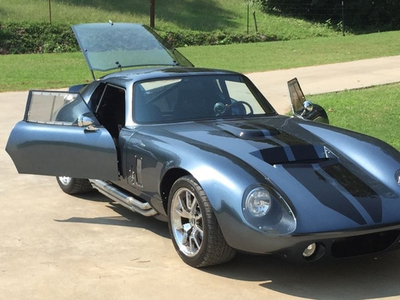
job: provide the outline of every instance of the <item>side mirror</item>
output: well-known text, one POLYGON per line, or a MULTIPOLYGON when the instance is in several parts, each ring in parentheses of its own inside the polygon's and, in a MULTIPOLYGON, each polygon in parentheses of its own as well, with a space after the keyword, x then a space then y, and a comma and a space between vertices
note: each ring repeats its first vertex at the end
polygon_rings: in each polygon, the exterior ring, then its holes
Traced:
POLYGON ((329 119, 325 110, 320 106, 316 104, 313 104, 311 101, 307 100, 303 102, 303 106, 304 108, 300 115, 301 118, 317 122, 329 124, 329 119))
POLYGON ((80 116, 77 121, 78 126, 81 127, 86 127, 85 130, 86 131, 97 131, 98 129, 93 125, 94 123, 94 121, 90 118, 86 116, 80 116))
POLYGON ((292 111, 294 116, 300 118, 318 122, 329 124, 329 120, 326 112, 321 106, 314 104, 310 101, 306 100, 303 92, 296 77, 288 82, 288 86, 291 103, 292 111))

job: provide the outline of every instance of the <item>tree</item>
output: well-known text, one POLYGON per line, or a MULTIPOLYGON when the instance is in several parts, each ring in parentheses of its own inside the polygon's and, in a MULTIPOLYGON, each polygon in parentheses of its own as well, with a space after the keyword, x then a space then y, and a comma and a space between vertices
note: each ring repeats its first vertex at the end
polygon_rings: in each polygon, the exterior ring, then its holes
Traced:
POLYGON ((399 14, 400 8, 400 1, 396 0, 258 0, 265 10, 270 12, 279 13, 309 20, 321 22, 325 22, 329 20, 332 24, 339 24, 342 20, 342 4, 344 4, 344 20, 347 25, 355 30, 375 29, 376 30, 395 30, 400 29, 400 18, 399 14))

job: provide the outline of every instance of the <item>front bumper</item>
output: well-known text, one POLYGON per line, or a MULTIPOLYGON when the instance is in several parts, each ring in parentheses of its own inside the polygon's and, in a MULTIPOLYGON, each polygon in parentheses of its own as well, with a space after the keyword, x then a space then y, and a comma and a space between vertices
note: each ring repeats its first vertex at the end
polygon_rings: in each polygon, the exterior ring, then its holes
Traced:
POLYGON ((290 235, 271 236, 246 226, 239 226, 235 228, 234 235, 228 234, 226 238, 229 245, 239 251, 257 254, 277 254, 294 261, 314 261, 323 258, 345 258, 380 253, 388 251, 400 249, 400 224, 394 224, 371 228, 356 228, 339 231, 312 233, 294 233, 290 235), (315 252, 311 255, 306 257, 303 253, 310 244, 315 244, 315 252))
MULTIPOLYGON (((288 259, 299 261, 315 261, 324 258, 333 258, 337 259, 354 257, 375 254, 400 249, 400 229, 384 230, 381 229, 380 231, 367 233, 363 232, 358 232, 353 236, 354 232, 345 234, 341 234, 336 237, 331 237, 325 238, 312 235, 304 239, 304 241, 299 242, 287 248, 277 251, 277 253, 288 259), (311 244, 315 244, 315 249, 312 255, 306 257, 304 254, 305 249, 311 244)), ((296 235, 291 237, 296 240, 296 235)))

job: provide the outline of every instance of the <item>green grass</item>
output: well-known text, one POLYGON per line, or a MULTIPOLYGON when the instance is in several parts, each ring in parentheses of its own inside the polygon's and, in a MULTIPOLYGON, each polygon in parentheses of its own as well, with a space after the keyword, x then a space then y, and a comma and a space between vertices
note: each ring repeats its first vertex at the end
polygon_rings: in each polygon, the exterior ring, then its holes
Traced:
MULTIPOLYGON (((247 44, 241 44, 214 46, 188 47, 179 49, 186 56, 197 66, 232 70, 246 73, 308 66, 394 55, 400 54, 400 31, 356 36, 316 38, 288 41, 247 44)), ((65 53, 57 54, 0 55, 0 91, 8 91, 23 90, 35 88, 60 88, 91 80, 91 76, 81 53, 65 53)))
POLYGON ((315 103, 322 105, 327 111, 330 121, 332 125, 352 130, 376 137, 383 140, 396 148, 400 151, 400 140, 398 126, 400 123, 400 106, 398 102, 400 91, 400 84, 391 84, 363 89, 316 95, 308 97, 315 103))
POLYGON ((90 72, 86 66, 82 53, 66 53, 64 54, 39 54, 17 55, 10 55, 0 56, 0 63, 2 71, 0 74, 0 92, 33 89, 60 88, 68 86, 85 82, 91 78, 90 72))
MULTIPOLYGON (((184 30, 192 30, 208 32, 219 31, 243 33, 247 33, 247 0, 204 0, 200 1, 194 0, 170 0, 166 1, 156 1, 156 29, 177 31, 184 30)), ((106 22, 110 20, 117 22, 129 22, 149 24, 149 0, 120 0, 116 1, 104 0, 51 0, 51 15, 52 23, 75 24, 93 22, 106 22)), ((277 36, 281 39, 297 39, 324 36, 337 36, 341 34, 326 24, 317 24, 297 19, 265 14, 255 5, 250 5, 250 13, 249 32, 255 32, 255 28, 252 14, 255 10, 259 32, 269 35, 277 36)), ((3 0, 0 4, 0 22, 49 22, 49 0, 3 0)))
POLYGON ((400 55, 400 31, 391 32, 377 33, 357 36, 314 38, 299 40, 233 45, 190 47, 180 49, 182 53, 190 59, 196 66, 211 67, 233 70, 241 72, 252 72, 291 68, 357 60, 387 56, 400 55))

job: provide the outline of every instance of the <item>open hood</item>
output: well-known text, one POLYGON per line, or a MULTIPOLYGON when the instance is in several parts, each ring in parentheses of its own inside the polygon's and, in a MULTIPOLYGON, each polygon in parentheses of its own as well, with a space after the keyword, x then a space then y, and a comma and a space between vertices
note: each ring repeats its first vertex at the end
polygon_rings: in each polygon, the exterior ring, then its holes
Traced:
POLYGON ((94 78, 93 70, 102 71, 143 66, 193 66, 191 62, 166 42, 156 33, 145 25, 129 23, 90 23, 71 26, 94 78))

